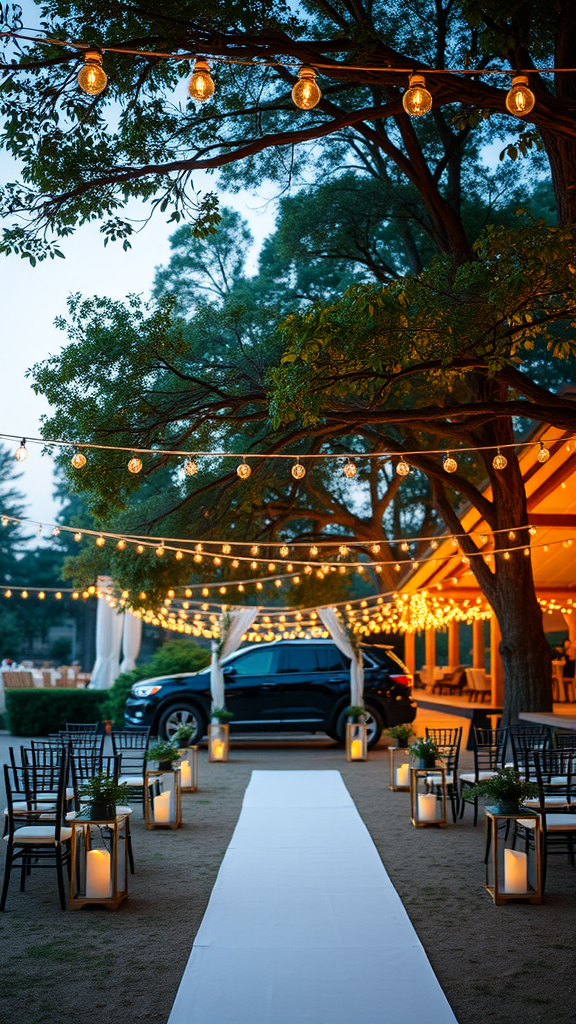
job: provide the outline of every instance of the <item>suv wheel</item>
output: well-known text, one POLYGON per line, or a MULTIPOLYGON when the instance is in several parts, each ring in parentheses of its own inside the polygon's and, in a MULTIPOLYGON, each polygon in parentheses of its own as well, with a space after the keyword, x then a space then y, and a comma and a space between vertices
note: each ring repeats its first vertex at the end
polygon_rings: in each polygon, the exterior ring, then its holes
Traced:
MULTIPOLYGON (((368 749, 372 749, 377 744, 381 737, 384 726, 381 715, 375 708, 366 705, 366 721, 367 731, 368 749)), ((338 739, 341 743, 345 743, 347 716, 344 710, 338 718, 336 730, 338 739)))
POLYGON ((206 730, 206 724, 198 709, 191 705, 181 702, 166 709, 161 715, 158 726, 158 733, 161 738, 171 740, 180 725, 193 725, 195 730, 190 741, 191 745, 197 744, 202 738, 206 730))

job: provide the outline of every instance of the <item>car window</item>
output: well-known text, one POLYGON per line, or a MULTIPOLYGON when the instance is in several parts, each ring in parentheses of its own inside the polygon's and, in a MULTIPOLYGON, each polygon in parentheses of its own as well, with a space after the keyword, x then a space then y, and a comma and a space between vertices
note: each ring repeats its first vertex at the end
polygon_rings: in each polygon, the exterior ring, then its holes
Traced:
POLYGON ((349 660, 347 660, 335 645, 322 647, 317 649, 317 655, 320 670, 327 671, 343 671, 349 669, 349 660))
POLYGON ((302 645, 286 646, 282 652, 281 666, 280 671, 283 673, 306 672, 316 672, 318 669, 318 649, 314 647, 310 647, 302 645))
POLYGON ((231 664, 234 668, 237 675, 266 675, 274 672, 277 662, 277 650, 273 648, 264 648, 260 650, 249 652, 236 658, 231 664))

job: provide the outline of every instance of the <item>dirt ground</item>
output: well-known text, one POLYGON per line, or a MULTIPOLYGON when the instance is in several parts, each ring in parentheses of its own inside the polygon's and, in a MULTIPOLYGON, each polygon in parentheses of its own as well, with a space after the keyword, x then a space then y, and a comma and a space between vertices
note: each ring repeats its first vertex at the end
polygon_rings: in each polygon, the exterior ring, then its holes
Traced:
MULTIPOLYGON (((109 1024, 165 1024, 221 862, 237 820, 252 769, 339 769, 400 895, 460 1024, 535 1024, 542 1021, 569 1024, 576 1018, 576 872, 563 857, 551 858, 545 903, 540 906, 518 903, 496 908, 484 889, 483 828, 473 828, 470 807, 462 821, 445 829, 415 830, 410 822, 408 794, 389 791, 388 751, 380 745, 365 763, 347 764, 341 749, 322 738, 235 742, 228 765, 208 764, 205 747, 199 754, 199 793, 183 795, 184 828, 174 832, 146 831, 138 808, 131 821, 137 873, 129 878, 129 898, 116 913, 93 907, 65 914, 60 910, 53 871, 33 871, 24 894, 20 894, 18 872, 13 872, 6 912, 0 915, 0 1021, 4 1024, 54 1024, 73 1019, 104 1020, 109 1024)), ((456 724, 437 713, 419 712, 420 732, 424 724, 456 724)), ((0 754, 4 762, 11 737, 0 735, 0 754)), ((471 754, 464 753, 461 766, 471 764, 471 754)))

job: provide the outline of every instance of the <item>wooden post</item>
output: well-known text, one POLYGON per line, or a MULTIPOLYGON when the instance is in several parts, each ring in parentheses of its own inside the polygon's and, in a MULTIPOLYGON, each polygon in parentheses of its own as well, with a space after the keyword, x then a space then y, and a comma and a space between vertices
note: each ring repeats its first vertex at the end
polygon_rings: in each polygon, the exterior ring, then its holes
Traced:
POLYGON ((490 622, 490 650, 491 682, 492 694, 491 701, 493 706, 503 706, 504 698, 504 674, 503 665, 499 649, 501 637, 500 629, 496 615, 493 613, 490 622))
POLYGON ((573 614, 563 616, 567 626, 569 634, 570 641, 576 640, 576 616, 573 612, 573 614))
POLYGON ((484 668, 485 664, 484 620, 476 618, 473 622, 473 668, 484 668))
POLYGON ((406 632, 404 635, 404 661, 411 675, 414 677, 416 669, 415 658, 415 633, 406 632))
POLYGON ((459 623, 456 621, 451 621, 448 625, 448 665, 452 667, 457 667, 460 663, 459 623))
POLYGON ((433 629, 425 629, 425 649, 426 665, 430 673, 430 681, 433 682, 434 670, 436 663, 436 631, 433 629))

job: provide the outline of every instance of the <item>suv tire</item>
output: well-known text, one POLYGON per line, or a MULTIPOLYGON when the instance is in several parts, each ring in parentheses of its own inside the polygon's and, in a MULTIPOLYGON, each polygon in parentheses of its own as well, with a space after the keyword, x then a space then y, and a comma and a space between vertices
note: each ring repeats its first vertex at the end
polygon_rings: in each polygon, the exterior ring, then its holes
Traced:
POLYGON ((160 738, 170 740, 175 732, 179 725, 194 725, 195 729, 190 741, 190 746, 198 743, 206 733, 206 720, 197 707, 183 700, 169 706, 163 711, 158 723, 158 734, 160 738))
MULTIPOLYGON (((366 724, 368 728, 368 749, 372 749, 379 742, 384 728, 384 724, 380 712, 373 707, 366 705, 366 724)), ((337 738, 340 743, 345 743, 347 716, 344 709, 338 718, 336 728, 337 738)))

